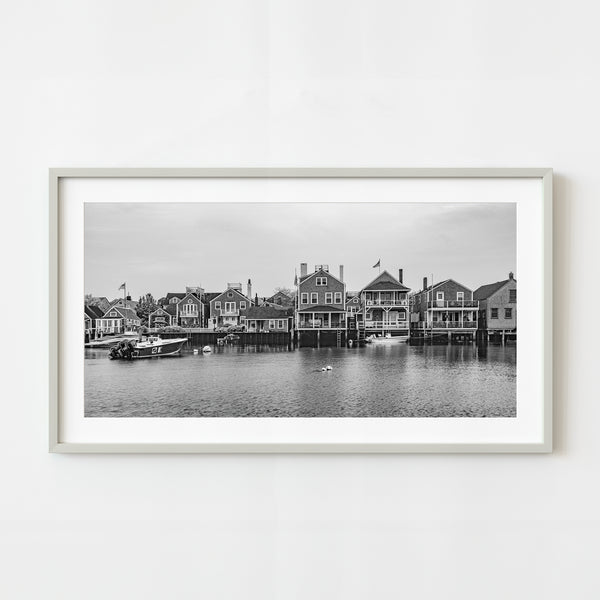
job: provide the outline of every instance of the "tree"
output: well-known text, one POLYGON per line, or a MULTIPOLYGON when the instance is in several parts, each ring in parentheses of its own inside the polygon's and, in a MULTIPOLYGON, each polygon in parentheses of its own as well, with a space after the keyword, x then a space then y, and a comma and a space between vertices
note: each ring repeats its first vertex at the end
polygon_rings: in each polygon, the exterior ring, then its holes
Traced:
POLYGON ((136 310, 137 315, 140 319, 143 326, 148 326, 148 318, 151 313, 157 310, 158 306, 153 297, 151 293, 148 293, 144 296, 140 297, 136 310))
POLYGON ((276 287, 274 291, 274 295, 280 292, 291 298, 293 298, 295 293, 291 288, 289 288, 281 286, 282 287, 276 287))

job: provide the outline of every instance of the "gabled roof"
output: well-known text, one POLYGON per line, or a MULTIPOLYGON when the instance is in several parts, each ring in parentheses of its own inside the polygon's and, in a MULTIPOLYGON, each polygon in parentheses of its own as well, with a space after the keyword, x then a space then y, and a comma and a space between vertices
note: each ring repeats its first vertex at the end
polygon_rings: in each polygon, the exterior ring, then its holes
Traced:
POLYGON ((251 305, 251 300, 239 291, 233 288, 229 288, 224 291, 220 293, 214 298, 211 301, 211 302, 225 295, 229 292, 231 292, 238 295, 241 299, 246 301, 250 303, 251 305))
POLYGON ((98 306, 92 305, 88 305, 84 307, 84 311, 86 315, 92 319, 98 319, 103 317, 104 311, 101 310, 98 306))
POLYGON ((254 319, 280 319, 289 317, 293 309, 287 308, 278 308, 270 306, 252 306, 247 311, 246 318, 251 320, 254 319))
POLYGON ((181 299, 181 301, 185 300, 188 296, 193 298, 195 301, 200 302, 202 302, 201 301, 198 295, 194 292, 189 292, 185 294, 184 295, 181 299))
POLYGON ((149 316, 154 315, 158 313, 163 313, 170 314, 165 308, 159 307, 156 310, 150 313, 149 312, 149 316))
POLYGON ((119 305, 124 308, 135 310, 139 302, 132 300, 128 300, 121 298, 117 298, 111 302, 109 308, 113 308, 119 305))
POLYGON ((109 315, 110 312, 115 311, 119 313, 122 318, 134 320, 140 320, 136 313, 132 309, 116 306, 112 306, 104 313, 103 318, 111 318, 109 315))
POLYGON ((306 308, 299 309, 299 313, 323 312, 345 312, 343 308, 336 307, 328 305, 316 305, 306 308))
POLYGON ((369 290, 369 291, 376 290, 374 291, 384 290, 409 291, 409 288, 405 286, 401 283, 386 270, 385 270, 377 276, 374 280, 364 287, 362 291, 369 290))
POLYGON ((483 300, 488 298, 499 290, 512 279, 507 279, 502 281, 484 285, 479 287, 473 293, 473 300, 483 300))
POLYGON ((184 298, 187 294, 186 292, 179 292, 175 293, 169 292, 166 296, 167 301, 169 301, 173 298, 176 298, 180 300, 184 298))
POLYGON ((319 269, 313 273, 307 275, 299 278, 299 282, 302 283, 314 276, 320 276, 331 277, 340 283, 345 283, 330 272, 323 269, 319 269))
POLYGON ((423 290, 424 292, 429 291, 433 288, 434 289, 451 281, 460 286, 470 291, 470 288, 469 288, 463 284, 460 283, 453 279, 449 278, 448 279, 438 282, 432 285, 430 285, 423 290))

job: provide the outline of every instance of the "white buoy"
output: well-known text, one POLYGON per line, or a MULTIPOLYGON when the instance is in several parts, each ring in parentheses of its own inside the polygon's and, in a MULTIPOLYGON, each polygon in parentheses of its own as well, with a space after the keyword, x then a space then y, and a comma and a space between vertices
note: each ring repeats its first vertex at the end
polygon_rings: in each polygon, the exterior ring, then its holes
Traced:
POLYGON ((194 355, 197 355, 199 353, 198 349, 194 349, 193 352, 194 355))
POLYGON ((210 346, 206 345, 207 346, 204 346, 202 350, 204 354, 205 353, 209 353, 212 352, 212 348, 210 346))
POLYGON ((326 368, 326 370, 330 371, 331 369, 332 371, 332 366, 330 365, 329 364, 326 368))
POLYGON ((323 371, 326 371, 326 367, 322 367, 321 370, 321 371, 325 372, 323 371))

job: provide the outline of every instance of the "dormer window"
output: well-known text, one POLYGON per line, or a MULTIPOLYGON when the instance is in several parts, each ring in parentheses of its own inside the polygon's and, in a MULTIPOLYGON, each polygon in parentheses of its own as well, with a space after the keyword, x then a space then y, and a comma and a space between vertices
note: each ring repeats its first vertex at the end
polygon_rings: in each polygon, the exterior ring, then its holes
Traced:
POLYGON ((177 297, 174 297, 170 299, 170 304, 175 304, 179 302, 177 301, 179 301, 177 297))
POLYGON ((327 286, 327 277, 317 277, 316 280, 316 285, 319 286, 327 286))

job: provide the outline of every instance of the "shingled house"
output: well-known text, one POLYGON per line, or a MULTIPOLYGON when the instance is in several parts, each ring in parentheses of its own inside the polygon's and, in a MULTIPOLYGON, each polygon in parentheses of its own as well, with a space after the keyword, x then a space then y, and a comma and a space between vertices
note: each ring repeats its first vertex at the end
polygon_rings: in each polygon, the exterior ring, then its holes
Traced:
POLYGON ((346 322, 346 287, 343 281, 343 266, 340 265, 339 277, 334 276, 329 270, 329 265, 316 265, 313 273, 307 274, 307 263, 301 263, 298 290, 295 325, 299 333, 299 340, 302 344, 302 337, 309 338, 310 345, 320 345, 322 341, 330 345, 338 345, 345 342, 346 322), (329 333, 333 333, 335 337, 331 339, 329 333))
POLYGON ((508 279, 480 286, 473 294, 474 299, 479 302, 479 332, 489 340, 500 337, 503 342, 509 339, 516 339, 517 321, 517 283, 513 273, 510 272, 508 279))

